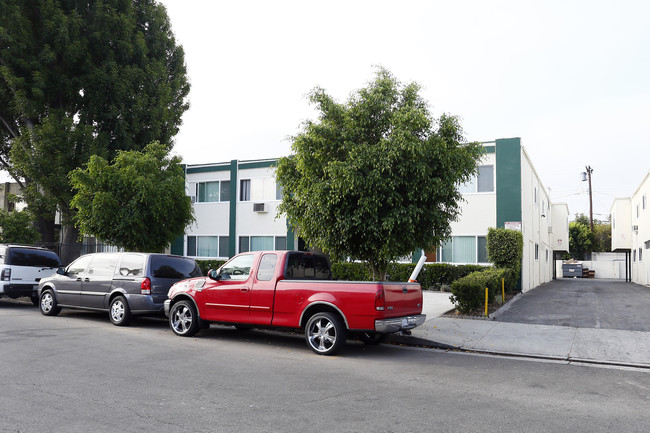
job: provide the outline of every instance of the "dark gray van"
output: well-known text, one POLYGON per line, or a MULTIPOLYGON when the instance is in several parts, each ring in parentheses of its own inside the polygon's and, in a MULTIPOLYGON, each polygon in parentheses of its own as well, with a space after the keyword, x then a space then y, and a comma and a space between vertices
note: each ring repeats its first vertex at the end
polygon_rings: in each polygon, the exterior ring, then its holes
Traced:
POLYGON ((43 248, 22 245, 0 244, 0 297, 5 296, 13 298, 24 297, 30 297, 34 305, 38 305, 38 284, 41 279, 53 275, 57 268, 61 267, 61 262, 57 254, 50 250, 43 248))
POLYGON ((58 314, 62 307, 109 311, 109 317, 113 324, 120 326, 128 324, 132 315, 153 314, 163 313, 163 305, 172 284, 180 280, 203 275, 193 259, 179 256, 149 253, 120 252, 122 253, 100 253, 88 254, 80 257, 65 268, 60 268, 54 276, 40 280, 38 291, 40 309, 42 314, 50 316, 58 314))

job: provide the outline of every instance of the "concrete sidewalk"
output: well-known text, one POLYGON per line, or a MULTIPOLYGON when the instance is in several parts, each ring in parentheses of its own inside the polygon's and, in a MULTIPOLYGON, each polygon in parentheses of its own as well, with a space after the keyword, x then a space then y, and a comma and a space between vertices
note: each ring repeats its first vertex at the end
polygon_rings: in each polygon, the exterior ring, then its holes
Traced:
POLYGON ((646 368, 650 368, 650 332, 540 325, 501 322, 484 319, 477 319, 440 317, 446 312, 454 308, 449 299, 449 293, 424 292, 424 297, 423 313, 427 315, 427 322, 413 330, 410 336, 390 336, 393 342, 446 349, 456 349, 476 352, 531 357, 567 361, 646 368))

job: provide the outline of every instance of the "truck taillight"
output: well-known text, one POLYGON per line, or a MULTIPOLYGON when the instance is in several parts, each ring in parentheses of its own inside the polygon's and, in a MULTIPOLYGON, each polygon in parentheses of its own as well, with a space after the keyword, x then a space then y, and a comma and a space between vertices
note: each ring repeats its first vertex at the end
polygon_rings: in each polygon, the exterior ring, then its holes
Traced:
POLYGON ((151 294, 151 282, 149 278, 144 278, 141 283, 141 294, 146 295, 147 295, 151 294))
POLYGON ((10 268, 6 268, 2 270, 1 275, 1 280, 4 281, 9 281, 11 277, 11 270, 10 268))
POLYGON ((376 292, 375 301, 375 307, 377 311, 384 311, 385 307, 385 293, 383 287, 376 292))

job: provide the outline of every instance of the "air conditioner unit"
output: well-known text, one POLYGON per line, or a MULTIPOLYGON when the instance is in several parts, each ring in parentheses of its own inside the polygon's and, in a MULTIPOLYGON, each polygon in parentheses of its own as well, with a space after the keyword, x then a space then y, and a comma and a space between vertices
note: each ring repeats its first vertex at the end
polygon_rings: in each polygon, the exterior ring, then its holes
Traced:
POLYGON ((190 196, 191 202, 191 203, 195 203, 196 201, 196 196, 190 196))
POLYGON ((264 213, 268 212, 268 204, 266 203, 254 203, 253 206, 253 211, 259 213, 264 213))
POLYGON ((638 225, 633 225, 633 231, 638 232, 638 225))

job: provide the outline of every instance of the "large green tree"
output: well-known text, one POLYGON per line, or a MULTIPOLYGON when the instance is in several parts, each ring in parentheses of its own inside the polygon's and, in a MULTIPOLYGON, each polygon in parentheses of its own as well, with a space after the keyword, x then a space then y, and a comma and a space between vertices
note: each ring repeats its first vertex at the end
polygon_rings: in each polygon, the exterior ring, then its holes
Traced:
MULTIPOLYGON (((146 144, 156 140, 169 147, 178 130, 183 112, 188 108, 187 97, 189 90, 182 48, 176 44, 164 6, 152 0, 2 0, 0 7, 0 165, 25 187, 25 198, 28 204, 41 218, 44 241, 53 241, 53 217, 55 209, 61 210, 64 222, 70 222, 74 214, 69 204, 73 196, 66 178, 70 171, 85 164, 91 155, 99 155, 110 160, 121 150, 142 150, 146 144)), ((70 229, 64 242, 74 241, 78 233, 70 229)))
POLYGON ((152 143, 142 151, 120 151, 112 164, 100 156, 93 155, 85 169, 78 168, 70 173, 71 184, 76 193, 71 204, 78 211, 75 217, 76 223, 82 234, 90 236, 95 236, 108 243, 132 251, 160 252, 177 236, 184 233, 185 227, 194 220, 190 199, 185 193, 185 178, 183 168, 178 157, 170 157, 166 147, 158 143, 152 143))
POLYGON ((283 188, 283 201, 279 208, 309 244, 334 255, 369 262, 376 277, 383 278, 388 263, 419 249, 431 250, 450 234, 449 223, 457 218, 462 197, 457 188, 460 183, 468 180, 475 170, 483 148, 476 143, 465 144, 459 119, 445 114, 435 120, 429 112, 428 105, 419 94, 420 87, 417 83, 402 84, 387 70, 379 68, 373 81, 353 94, 346 103, 338 103, 322 89, 316 87, 308 97, 320 112, 319 121, 306 121, 302 131, 292 139, 293 155, 280 159, 277 170, 277 180, 283 188))
POLYGON ((574 259, 583 260, 592 252, 607 252, 611 251, 611 226, 609 222, 605 222, 598 220, 594 220, 594 230, 590 231, 590 222, 589 217, 582 213, 575 215, 574 221, 569 224, 570 254, 574 259))

